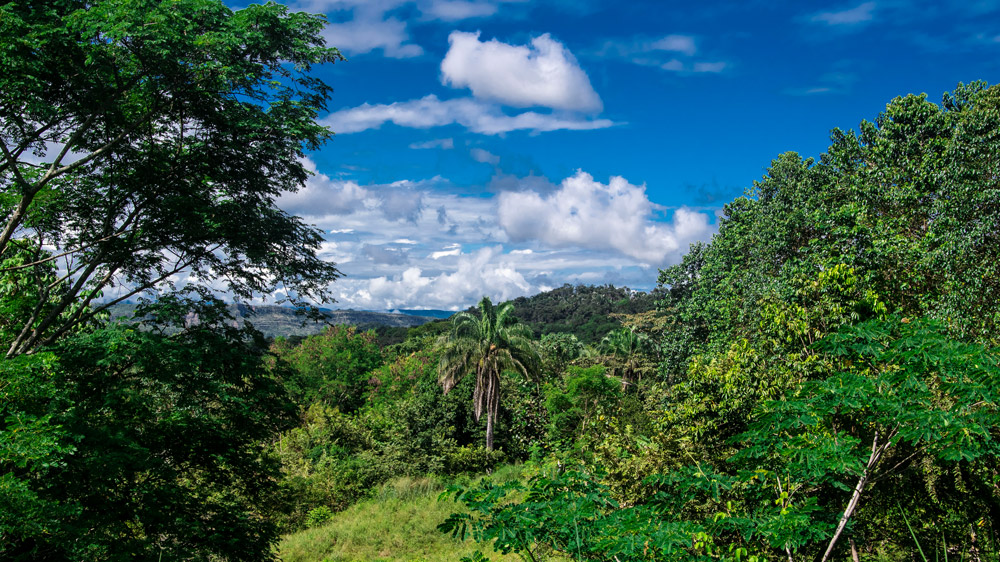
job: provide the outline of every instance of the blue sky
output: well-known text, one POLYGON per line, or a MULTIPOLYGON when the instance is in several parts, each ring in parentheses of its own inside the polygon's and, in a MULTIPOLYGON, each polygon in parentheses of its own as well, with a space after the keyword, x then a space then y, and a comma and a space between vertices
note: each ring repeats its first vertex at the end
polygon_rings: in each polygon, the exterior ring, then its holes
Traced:
POLYGON ((333 286, 341 308, 464 308, 486 294, 497 301, 532 294, 568 283, 613 284, 648 290, 655 285, 658 269, 677 262, 692 242, 711 239, 721 207, 753 185, 773 158, 785 150, 816 157, 827 147, 830 128, 856 128, 862 119, 874 119, 894 96, 926 92, 934 102, 958 83, 981 79, 996 83, 1000 67, 1000 1, 905 2, 882 0, 840 3, 729 1, 684 2, 569 0, 307 0, 290 7, 328 16, 326 39, 350 60, 316 71, 335 88, 328 114, 320 117, 337 135, 306 162, 316 173, 303 190, 282 197, 278 204, 327 232, 322 253, 347 275, 333 286))

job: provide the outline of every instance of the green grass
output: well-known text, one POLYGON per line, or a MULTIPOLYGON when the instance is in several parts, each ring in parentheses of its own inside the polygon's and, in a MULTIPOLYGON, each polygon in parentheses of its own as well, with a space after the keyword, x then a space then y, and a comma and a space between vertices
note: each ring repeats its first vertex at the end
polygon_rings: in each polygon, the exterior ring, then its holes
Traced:
MULTIPOLYGON (((388 561, 455 562, 478 548, 493 562, 521 559, 514 555, 506 556, 493 552, 491 547, 477 546, 471 539, 461 542, 438 531, 436 527, 449 515, 463 507, 451 501, 437 501, 444 488, 444 484, 429 478, 412 478, 404 477, 388 483, 378 490, 373 498, 359 503, 337 514, 326 524, 284 537, 279 546, 279 556, 283 562, 350 562, 388 561)), ((494 474, 494 481, 514 480, 520 472, 518 467, 503 467, 494 474)))

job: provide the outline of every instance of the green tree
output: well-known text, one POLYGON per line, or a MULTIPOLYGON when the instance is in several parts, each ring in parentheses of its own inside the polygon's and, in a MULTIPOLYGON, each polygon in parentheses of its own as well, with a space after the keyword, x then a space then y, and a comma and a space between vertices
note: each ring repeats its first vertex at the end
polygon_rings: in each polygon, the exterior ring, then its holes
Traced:
POLYGON ((358 333, 355 327, 331 326, 319 334, 305 338, 294 348, 281 338, 272 346, 272 350, 278 358, 287 362, 290 368, 290 374, 285 381, 286 389, 302 407, 319 401, 338 408, 344 412, 352 412, 363 405, 369 385, 368 380, 369 372, 380 366, 383 360, 383 353, 377 342, 374 330, 358 333))
POLYGON ((758 418, 735 440, 740 450, 714 471, 707 463, 688 473, 689 478, 674 475, 671 482, 679 490, 701 489, 703 494, 678 497, 671 507, 678 514, 685 502, 709 501, 718 512, 716 534, 783 553, 786 558, 829 560, 845 535, 882 540, 894 530, 902 537, 906 532, 899 517, 886 519, 885 511, 898 503, 918 507, 936 533, 948 532, 951 545, 962 541, 946 523, 950 513, 964 523, 981 519, 997 501, 995 491, 976 496, 948 494, 946 482, 934 482, 947 473, 965 481, 959 487, 979 487, 975 482, 994 472, 1000 448, 997 438, 1000 365, 995 349, 953 340, 940 324, 897 317, 847 326, 815 346, 839 365, 835 372, 822 379, 802 382, 779 399, 760 405, 758 418))
POLYGON ((647 370, 652 370, 649 359, 652 343, 646 335, 629 328, 620 328, 611 332, 601 340, 601 348, 611 357, 612 374, 620 378, 623 386, 635 385, 641 380, 643 372, 647 370))
POLYGON ((38 300, 53 303, 18 316, 6 354, 10 357, 43 347, 116 302, 145 291, 168 289, 170 277, 186 269, 198 278, 218 280, 238 299, 284 287, 291 299, 325 297, 327 284, 340 274, 316 255, 321 232, 276 208, 275 199, 282 191, 295 191, 308 176, 302 162, 303 149, 315 148, 331 134, 314 120, 330 95, 330 87, 308 73, 313 65, 340 60, 339 52, 324 45, 322 17, 290 12, 281 4, 252 5, 235 13, 217 0, 143 0, 131 2, 69 0, 43 3, 6 2, 0 10, 0 158, 0 256, 6 268, 31 269, 58 258, 66 263, 57 282, 37 282, 38 300), (49 257, 18 264, 7 263, 19 240, 54 249, 49 257), (107 287, 116 287, 116 298, 97 303, 107 287))
MULTIPOLYGON (((166 335, 156 331, 138 331, 122 326, 111 326, 64 338, 52 351, 0 360, 0 507, 0 558, 7 560, 95 560, 222 559, 269 560, 278 532, 266 516, 276 488, 277 467, 263 456, 264 442, 291 424, 294 412, 279 382, 266 374, 263 339, 228 326, 224 306, 218 303, 199 308, 203 324, 166 335)), ((191 306, 166 300, 158 305, 159 317, 180 320, 191 306)))
POLYGON ((566 333, 550 333, 544 335, 538 343, 538 347, 543 372, 548 376, 558 377, 563 373, 570 362, 580 357, 584 352, 584 345, 576 336, 566 333))
POLYGON ((476 382, 473 398, 475 415, 478 421, 485 411, 487 420, 486 448, 492 451, 494 425, 499 408, 500 398, 500 376, 505 370, 516 371, 528 378, 536 373, 539 358, 532 344, 530 329, 519 323, 513 315, 513 305, 508 302, 495 307, 487 296, 478 303, 479 316, 464 312, 455 315, 452 320, 452 331, 442 339, 443 350, 439 368, 440 380, 446 394, 469 372, 475 372, 476 382))
POLYGON ((619 407, 621 398, 621 386, 616 379, 606 376, 604 366, 596 365, 588 368, 570 366, 567 371, 565 389, 554 386, 547 386, 545 405, 550 417, 549 439, 555 442, 564 441, 570 444, 589 434, 593 436, 595 441, 599 441, 601 431, 595 429, 592 422, 600 416, 609 416, 619 407))
MULTIPOLYGON (((877 295, 885 312, 914 317, 926 316, 945 321, 956 335, 995 342, 1000 314, 1000 275, 997 238, 1000 195, 996 179, 1000 166, 995 156, 1000 147, 995 131, 1000 124, 1000 87, 975 82, 945 95, 942 104, 934 104, 921 94, 894 98, 874 121, 861 121, 857 131, 833 130, 829 149, 815 160, 791 153, 780 154, 745 196, 725 206, 717 235, 710 244, 695 246, 681 264, 661 271, 660 281, 668 290, 661 304, 671 326, 663 341, 666 376, 681 380, 692 357, 707 352, 721 352, 733 341, 745 338, 756 343, 762 326, 771 327, 770 314, 778 303, 811 310, 823 292, 802 295, 802 280, 815 280, 820 273, 839 265, 852 271, 857 292, 877 295)), ((826 321, 834 331, 839 311, 826 321)))

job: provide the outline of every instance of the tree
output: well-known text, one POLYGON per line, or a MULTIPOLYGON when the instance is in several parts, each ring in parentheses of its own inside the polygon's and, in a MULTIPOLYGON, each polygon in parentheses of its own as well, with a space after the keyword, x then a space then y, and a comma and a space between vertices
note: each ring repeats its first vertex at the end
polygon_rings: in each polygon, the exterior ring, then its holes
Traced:
POLYGON ((635 385, 641 380, 641 376, 644 369, 643 360, 649 353, 651 342, 646 335, 629 328, 620 328, 610 332, 601 341, 601 348, 612 357, 612 373, 620 377, 623 388, 631 385, 635 385))
POLYGON ((451 515, 438 529, 463 538, 468 530, 479 543, 490 543, 503 553, 517 552, 535 560, 533 552, 553 550, 577 560, 815 560, 846 559, 842 537, 862 535, 862 524, 849 525, 864 511, 876 512, 881 537, 890 526, 904 534, 909 522, 884 515, 898 501, 922 513, 927 529, 956 546, 970 521, 980 521, 996 507, 995 473, 1000 446, 996 429, 1000 423, 1000 359, 995 348, 955 341, 935 322, 895 317, 846 327, 816 344, 817 351, 830 355, 844 369, 824 379, 804 382, 780 398, 761 405, 762 414, 739 439, 740 451, 714 469, 710 459, 689 457, 696 464, 647 479, 646 483, 660 490, 631 503, 616 499, 599 474, 574 471, 533 477, 526 488, 518 483, 494 485, 487 480, 472 489, 450 488, 449 493, 469 510, 451 515), (942 497, 939 493, 945 475, 952 475, 963 487, 986 491, 956 499, 942 497), (949 501, 943 513, 933 508, 949 501))
POLYGON ((234 12, 217 0, 144 0, 130 2, 68 0, 64 2, 7 2, 0 10, 0 160, 0 259, 6 260, 18 245, 52 249, 51 256, 2 267, 29 270, 49 261, 60 261, 58 279, 32 276, 40 305, 19 318, 5 355, 10 357, 44 347, 115 303, 145 291, 170 288, 171 277, 188 270, 192 279, 214 279, 238 299, 279 289, 292 300, 325 298, 327 285, 340 273, 316 255, 321 232, 276 207, 275 198, 283 191, 295 191, 307 177, 302 150, 317 148, 331 133, 314 121, 329 97, 331 87, 309 74, 313 65, 341 60, 338 50, 324 46, 321 16, 293 13, 278 4, 256 5, 234 12), (110 287, 117 291, 102 303, 96 301, 110 287))
MULTIPOLYGON (((166 335, 157 330, 139 330, 114 325, 66 337, 48 351, 0 360, 0 513, 0 558, 7 560, 149 560, 210 559, 271 560, 278 529, 265 515, 277 488, 277 467, 263 454, 266 441, 294 422, 294 410, 279 382, 268 375, 264 363, 265 341, 230 326, 223 304, 200 306, 201 324, 166 335)), ((181 320, 190 305, 167 298, 157 304, 160 319, 181 320)))
POLYGON ((337 326, 328 326, 322 333, 305 338, 297 345, 293 347, 284 339, 277 340, 271 351, 290 365, 292 374, 285 382, 286 389, 300 406, 305 407, 315 402, 323 402, 344 412, 353 412, 364 404, 369 386, 369 373, 383 363, 383 353, 377 342, 374 330, 359 333, 355 327, 337 326))
POLYGON ((661 343, 669 375, 683 375, 692 356, 726 350, 730 343, 744 338, 756 342, 770 308, 761 303, 783 303, 809 309, 820 292, 803 299, 798 280, 814 278, 838 265, 854 271, 857 291, 878 295, 886 312, 945 320, 957 336, 995 342, 1000 315, 1000 261, 997 254, 1000 229, 1000 138, 995 133, 1000 124, 1000 87, 979 82, 959 86, 938 105, 919 94, 894 98, 874 121, 861 121, 857 131, 833 130, 829 149, 816 160, 791 153, 780 154, 748 194, 725 206, 718 233, 708 245, 694 246, 682 263, 660 272, 660 283, 669 288, 661 305, 671 326, 661 343))
POLYGON ((499 408, 500 390, 500 375, 507 370, 520 372, 527 378, 536 372, 539 359, 531 341, 531 331, 513 316, 513 305, 508 302, 495 307, 487 296, 478 303, 479 316, 464 312, 456 314, 452 321, 452 331, 442 339, 443 351, 439 367, 440 380, 445 393, 449 392, 463 376, 474 370, 476 377, 476 384, 473 397, 475 414, 477 421, 485 411, 487 419, 486 448, 492 451, 494 425, 499 408))

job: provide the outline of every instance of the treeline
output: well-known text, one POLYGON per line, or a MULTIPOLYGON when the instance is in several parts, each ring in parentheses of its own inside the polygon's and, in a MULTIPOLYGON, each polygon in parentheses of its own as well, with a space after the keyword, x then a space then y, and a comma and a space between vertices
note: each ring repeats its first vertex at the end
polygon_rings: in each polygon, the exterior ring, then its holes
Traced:
POLYGON ((595 344, 612 330, 622 325, 615 315, 643 313, 655 310, 657 301, 662 298, 659 290, 648 292, 634 291, 626 287, 578 285, 566 285, 528 297, 519 297, 512 301, 516 316, 531 328, 537 338, 550 333, 564 333, 573 335, 584 343, 595 344))

